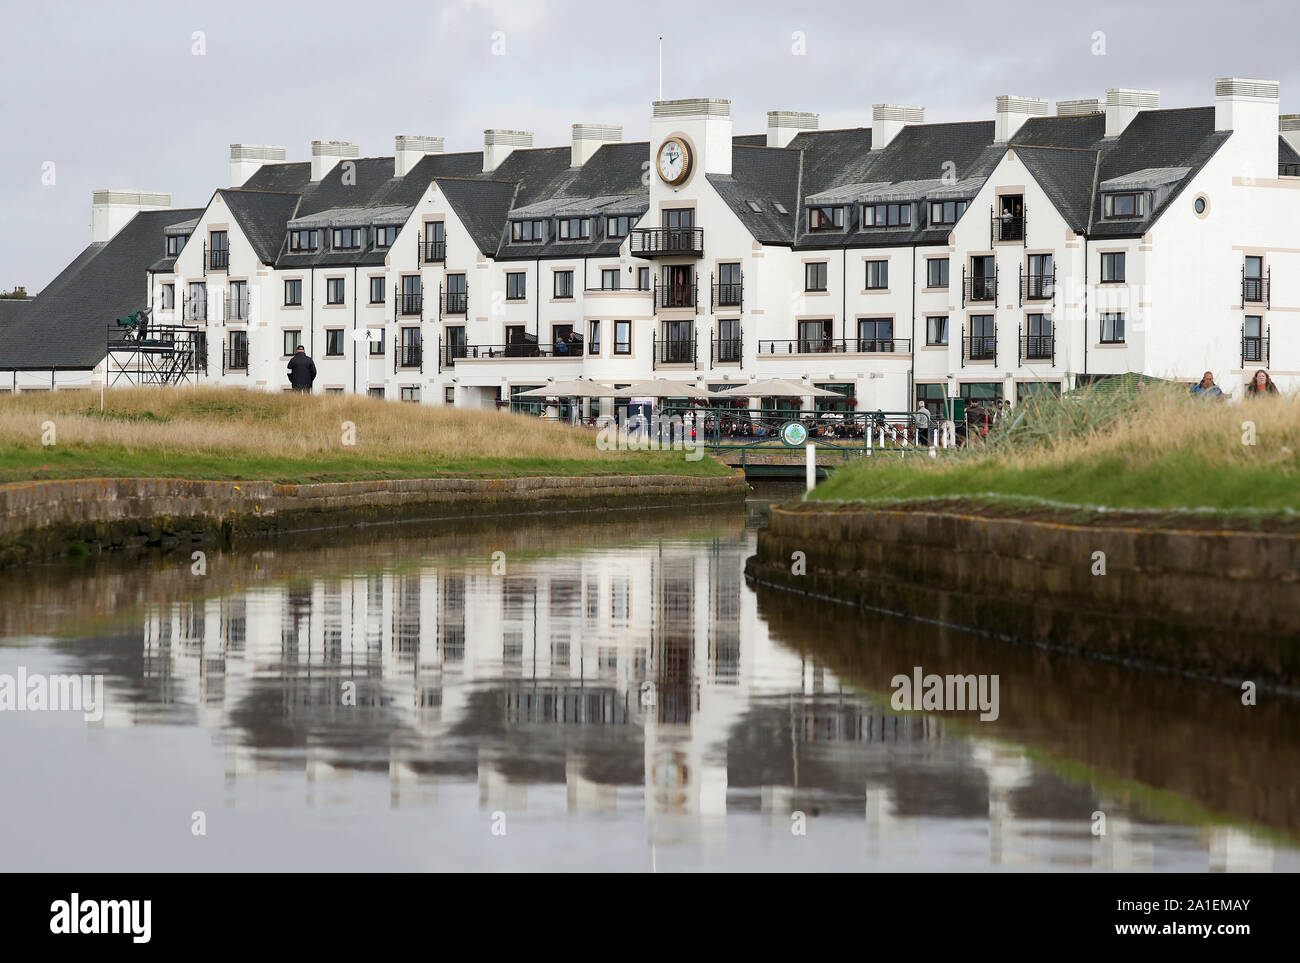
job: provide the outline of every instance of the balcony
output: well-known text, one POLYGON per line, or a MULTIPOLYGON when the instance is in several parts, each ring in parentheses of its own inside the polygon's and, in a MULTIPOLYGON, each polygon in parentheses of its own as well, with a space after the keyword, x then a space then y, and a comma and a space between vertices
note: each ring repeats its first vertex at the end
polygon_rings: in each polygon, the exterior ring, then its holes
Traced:
POLYGON ((1242 276, 1242 306, 1249 303, 1269 305, 1271 293, 1271 267, 1264 278, 1242 276))
POLYGON ((1257 365, 1267 369, 1270 365, 1270 338, 1266 328, 1264 335, 1247 335, 1243 334, 1241 342, 1241 364, 1243 368, 1247 365, 1257 365))
POLYGON ((422 345, 418 344, 403 344, 395 340, 394 363, 394 371, 405 369, 418 369, 422 371, 423 362, 422 345))
POLYGON ((435 241, 426 240, 421 243, 421 258, 424 263, 445 263, 446 241, 435 241))
POLYGON ((653 366, 666 365, 695 365, 697 338, 676 338, 674 339, 656 339, 653 344, 653 366))
POLYGON ((968 302, 989 302, 996 301, 997 293, 997 279, 995 275, 991 277, 968 277, 963 279, 963 307, 968 302))
POLYGON ((716 338, 711 341, 711 364, 738 364, 742 361, 743 341, 743 333, 740 337, 728 338, 716 338))
POLYGON ((468 296, 467 291, 443 291, 441 301, 441 315, 446 316, 467 315, 468 296))
POLYGON ((712 308, 715 310, 719 308, 734 308, 739 309, 743 307, 743 277, 741 282, 712 283, 712 308))
POLYGON ((971 335, 963 337, 963 347, 962 362, 963 366, 968 362, 975 362, 992 361, 996 366, 997 360, 997 341, 996 334, 991 335, 971 335))
POLYGON ((994 215, 992 221, 992 238, 994 243, 1008 241, 1018 241, 1023 242, 1025 238, 1025 216, 1008 216, 994 215))
POLYGON ((1052 301, 1055 293, 1055 272, 1049 275, 1037 274, 1021 274, 1021 302, 1030 301, 1052 301))
POLYGON ((688 283, 663 285, 656 282, 654 297, 654 307, 656 311, 662 309, 697 309, 697 283, 693 281, 688 283))
POLYGON ((1019 342, 1019 360, 1022 364, 1028 361, 1046 361, 1054 366, 1054 327, 1052 332, 1047 334, 1025 334, 1022 330, 1019 342))
POLYGON ((634 256, 647 257, 680 256, 703 257, 703 228, 636 228, 631 231, 629 237, 629 251, 634 256))
POLYGON ((226 298, 224 307, 226 320, 249 320, 249 299, 245 297, 243 298, 226 298))
POLYGON ((229 264, 229 253, 228 249, 209 249, 207 253, 208 255, 208 270, 217 271, 227 271, 229 264))
POLYGON ((818 339, 762 340, 758 341, 758 355, 783 355, 837 353, 858 353, 905 354, 911 351, 911 339, 876 339, 862 338, 840 339, 822 338, 818 339))
POLYGON ((183 309, 182 311, 183 319, 187 321, 204 321, 208 320, 208 308, 206 298, 197 299, 195 298, 185 297, 183 300, 183 309))
POLYGON ((422 294, 410 293, 396 295, 396 313, 400 317, 422 316, 423 304, 422 294))
POLYGON ((222 373, 235 372, 242 372, 247 374, 249 366, 249 351, 247 343, 242 345, 228 345, 223 348, 223 362, 222 373))
POLYGON ((442 364, 446 367, 453 367, 458 360, 502 360, 525 359, 549 359, 559 361, 582 361, 586 347, 582 339, 574 342, 562 342, 551 344, 542 344, 532 341, 515 342, 510 344, 484 345, 453 344, 443 346, 442 364))

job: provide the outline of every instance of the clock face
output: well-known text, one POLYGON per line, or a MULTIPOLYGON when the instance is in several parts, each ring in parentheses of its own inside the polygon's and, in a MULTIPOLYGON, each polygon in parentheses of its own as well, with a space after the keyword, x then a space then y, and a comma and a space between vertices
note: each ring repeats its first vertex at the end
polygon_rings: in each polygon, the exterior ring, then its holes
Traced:
POLYGON ((662 180, 669 184, 679 184, 686 178, 690 168, 690 155, 689 150, 684 142, 677 138, 670 138, 661 145, 658 155, 657 162, 658 171, 662 180))

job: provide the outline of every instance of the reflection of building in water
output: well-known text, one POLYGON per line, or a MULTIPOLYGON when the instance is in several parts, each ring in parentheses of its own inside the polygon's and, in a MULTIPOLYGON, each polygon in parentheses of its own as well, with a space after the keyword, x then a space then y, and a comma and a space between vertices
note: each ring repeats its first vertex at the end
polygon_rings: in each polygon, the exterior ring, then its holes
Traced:
MULTIPOLYGON (((788 836, 791 814, 861 821, 865 853, 905 858, 922 848, 926 820, 968 820, 979 849, 993 865, 1080 865, 1079 845, 1061 845, 1062 832, 1089 839, 1092 810, 1107 809, 1109 828, 1081 864, 1121 870, 1153 864, 1149 836, 1084 787, 1055 778, 1014 747, 983 739, 978 726, 955 729, 934 715, 889 713, 887 703, 845 690, 837 678, 771 638, 742 579, 744 538, 595 549, 579 556, 508 560, 502 575, 487 562, 448 566, 433 564, 324 579, 299 579, 228 596, 150 610, 143 626, 143 692, 136 700, 109 700, 110 722, 192 721, 227 733, 227 777, 237 781, 286 769, 304 769, 310 799, 326 802, 350 791, 353 773, 387 769, 393 806, 436 801, 439 779, 475 785, 484 810, 514 812, 558 798, 548 789, 562 786, 569 810, 590 812, 643 804, 650 841, 719 839, 722 815, 751 812, 788 836)), ((1211 863, 1224 869, 1267 862, 1270 853, 1242 836, 1215 835, 1211 863)))

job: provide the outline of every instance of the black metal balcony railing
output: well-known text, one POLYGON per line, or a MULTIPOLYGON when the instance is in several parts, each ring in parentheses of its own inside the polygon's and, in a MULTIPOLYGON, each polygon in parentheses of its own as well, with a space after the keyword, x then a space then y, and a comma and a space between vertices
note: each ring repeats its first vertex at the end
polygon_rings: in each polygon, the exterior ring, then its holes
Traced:
POLYGON ((1049 301, 1054 298, 1055 290, 1055 273, 1046 275, 1042 274, 1022 274, 1021 281, 1021 301, 1049 301))
POLYGON ((422 316, 423 302, 422 294, 404 293, 396 295, 396 308, 398 316, 422 316))
POLYGON ((997 294, 997 281, 996 276, 990 277, 970 277, 964 279, 963 292, 964 300, 975 302, 995 301, 997 294))
POLYGON ((421 256, 424 263, 441 263, 445 261, 446 248, 446 244, 445 240, 441 241, 433 240, 424 240, 421 245, 422 249, 421 256))
POLYGON ((183 299, 183 309, 182 311, 183 319, 188 321, 199 320, 208 320, 208 315, 207 302, 206 298, 200 299, 187 297, 183 299))
POLYGON ((209 270, 224 270, 228 269, 229 261, 229 251, 226 249, 212 249, 208 251, 209 270))
POLYGON ((654 306, 656 310, 663 309, 697 309, 697 283, 693 281, 686 283, 661 284, 656 281, 654 297, 654 306))
POLYGON ((856 345, 850 349, 862 353, 907 353, 910 349, 910 339, 880 338, 859 338, 850 341, 850 345, 856 345))
POLYGON ((758 354, 766 355, 837 353, 906 353, 910 351, 911 343, 910 339, 889 338, 854 338, 844 339, 822 338, 804 338, 789 340, 759 340, 758 345, 758 354))
POLYGON ((1248 277, 1243 274, 1242 281, 1242 304, 1251 303, 1263 303, 1267 305, 1270 301, 1271 273, 1271 267, 1264 277, 1248 277))
POLYGON ((242 298, 229 298, 225 299, 225 318, 228 320, 248 320, 249 316, 249 299, 246 297, 242 298))
POLYGON ((992 223, 993 242, 1010 241, 1025 241, 1025 220, 1023 216, 1010 216, 994 215, 992 223))
POLYGON ((1241 344, 1241 363, 1244 368, 1248 364, 1260 365, 1265 368, 1269 367, 1270 361, 1270 338, 1267 331, 1262 335, 1247 335, 1243 334, 1241 344))
POLYGON ((249 350, 247 344, 237 345, 233 344, 226 346, 223 350, 223 374, 230 372, 241 372, 248 374, 249 362, 249 350))
POLYGON ((394 370, 417 368, 422 371, 423 363, 422 344, 402 343, 395 339, 394 364, 394 370))
POLYGON ((743 279, 739 282, 719 282, 713 284, 713 293, 712 306, 715 310, 720 307, 727 308, 743 308, 743 279))
POLYGON ((540 344, 530 341, 499 345, 473 345, 463 344, 445 345, 443 349, 443 364, 450 367, 458 360, 486 360, 532 358, 581 361, 586 346, 583 340, 565 341, 548 344, 540 344))
POLYGON ((697 339, 693 338, 670 338, 666 339, 654 339, 653 366, 664 364, 695 364, 697 339))
POLYGON ((996 335, 971 335, 963 337, 963 366, 966 362, 975 361, 993 361, 996 365, 997 353, 997 342, 996 335))
POLYGON ((629 237, 629 250, 632 255, 647 257, 677 255, 702 257, 704 246, 702 228, 638 228, 631 231, 629 237))
POLYGON ((467 291, 444 291, 442 295, 442 315, 463 315, 467 313, 468 296, 467 291))
POLYGON ((743 343, 743 335, 731 338, 715 338, 712 342, 711 364, 727 364, 740 363, 742 359, 743 343))
POLYGON ((1054 367, 1054 328, 1051 333, 1043 334, 1024 334, 1022 329, 1020 340, 1020 362, 1033 361, 1049 361, 1054 367))

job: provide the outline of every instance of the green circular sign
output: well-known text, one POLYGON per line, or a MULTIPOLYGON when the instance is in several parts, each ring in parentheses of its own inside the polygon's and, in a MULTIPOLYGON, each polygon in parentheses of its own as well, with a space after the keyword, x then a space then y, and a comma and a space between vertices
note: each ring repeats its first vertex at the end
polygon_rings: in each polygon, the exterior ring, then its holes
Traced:
POLYGON ((780 433, 781 440, 787 447, 800 447, 805 444, 808 438, 808 429, 799 421, 788 421, 782 427, 780 433))

